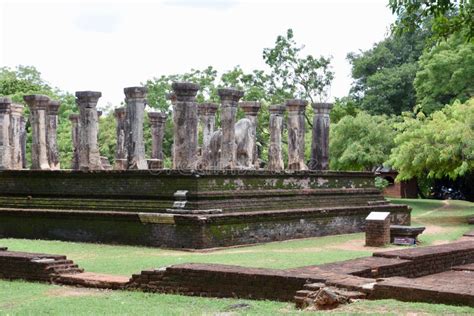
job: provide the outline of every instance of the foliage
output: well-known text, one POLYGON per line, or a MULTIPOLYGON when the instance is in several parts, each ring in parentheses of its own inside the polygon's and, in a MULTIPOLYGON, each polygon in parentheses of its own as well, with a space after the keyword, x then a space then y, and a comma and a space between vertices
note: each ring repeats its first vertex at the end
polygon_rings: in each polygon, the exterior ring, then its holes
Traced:
POLYGON ((459 35, 453 35, 446 41, 439 44, 423 54, 420 59, 418 71, 414 83, 418 103, 422 111, 427 114, 439 109, 457 99, 463 102, 474 95, 474 45, 471 43, 464 43, 459 35))
POLYGON ((453 179, 466 174, 474 170, 474 97, 463 104, 458 101, 426 117, 422 112, 415 117, 406 113, 403 122, 396 126, 401 131, 395 138, 395 146, 390 157, 389 164, 399 172, 397 180, 406 180, 416 177, 440 178, 447 176, 453 179))
POLYGON ((381 190, 385 189, 390 183, 389 182, 389 181, 382 177, 375 177, 375 187, 381 190))
MULTIPOLYGON (((24 115, 27 119, 29 115, 29 110, 23 99, 23 95, 34 94, 43 94, 48 96, 52 99, 61 101, 61 105, 58 116, 58 147, 60 154, 60 162, 63 168, 69 168, 72 155, 71 132, 71 128, 68 116, 75 110, 75 97, 68 93, 52 87, 43 79, 40 72, 34 66, 23 66, 19 65, 14 69, 7 67, 0 68, 0 95, 10 96, 13 102, 25 105, 24 115)), ((28 120, 26 125, 27 133, 27 160, 31 161, 31 127, 28 120)))
POLYGON ((394 120, 384 116, 372 116, 365 112, 360 112, 355 117, 349 116, 345 116, 337 124, 332 124, 330 132, 330 168, 336 170, 348 170, 369 171, 376 167, 381 165, 388 159, 390 152, 394 145, 393 140, 396 134, 392 126, 394 120))
POLYGON ((433 20, 432 27, 433 33, 436 39, 446 38, 453 34, 462 33, 465 40, 471 40, 474 34, 474 5, 472 0, 433 0, 429 1, 423 0, 389 0, 389 6, 393 13, 397 15, 397 21, 392 25, 392 29, 395 34, 400 35, 406 32, 411 32, 419 27, 428 19, 433 20))
POLYGON ((405 111, 412 110, 416 102, 413 83, 418 67, 417 62, 422 53, 426 43, 426 39, 428 35, 426 28, 421 28, 409 33, 404 33, 399 37, 391 36, 380 42, 374 45, 372 49, 356 53, 349 53, 347 58, 352 65, 352 75, 354 82, 350 92, 350 96, 358 105, 362 109, 371 114, 385 114, 389 115, 393 114, 398 115, 405 111))
POLYGON ((299 56, 305 46, 298 46, 294 39, 293 30, 288 28, 286 36, 278 35, 274 48, 265 48, 263 52, 263 58, 265 62, 271 69, 271 87, 269 92, 272 96, 272 103, 280 103, 286 99, 299 98, 311 101, 311 103, 318 101, 325 101, 328 97, 328 88, 335 76, 330 67, 331 58, 322 57, 316 58, 311 55, 304 57, 299 56))
POLYGON ((330 113, 330 119, 331 123, 335 123, 339 122, 342 118, 346 116, 350 116, 355 117, 360 111, 357 103, 354 99, 350 97, 336 98, 330 113))

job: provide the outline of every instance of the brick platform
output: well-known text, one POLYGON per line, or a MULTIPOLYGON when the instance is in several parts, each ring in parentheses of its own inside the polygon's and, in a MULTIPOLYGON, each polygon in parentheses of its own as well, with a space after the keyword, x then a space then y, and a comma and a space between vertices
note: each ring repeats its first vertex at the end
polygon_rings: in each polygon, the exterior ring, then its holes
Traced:
POLYGON ((465 305, 474 307, 474 275, 472 271, 466 270, 450 271, 429 275, 414 279, 403 278, 399 277, 391 278, 375 284, 374 289, 371 295, 371 299, 394 299, 413 302, 413 301, 443 304, 465 305))
POLYGON ((128 244, 170 248, 202 249, 358 232, 364 231, 365 217, 372 211, 390 212, 391 222, 409 226, 411 209, 405 205, 389 204, 374 184, 374 174, 366 172, 336 172, 326 171, 271 172, 263 170, 189 171, 165 170, 154 171, 144 170, 108 170, 85 172, 77 171, 5 170, 0 172, 0 237, 65 240, 70 241, 128 244))
POLYGON ((0 278, 7 279, 21 279, 33 281, 39 281, 52 282, 57 277, 62 274, 73 274, 83 272, 73 261, 67 259, 66 256, 35 253, 31 253, 8 251, 0 251, 0 278))

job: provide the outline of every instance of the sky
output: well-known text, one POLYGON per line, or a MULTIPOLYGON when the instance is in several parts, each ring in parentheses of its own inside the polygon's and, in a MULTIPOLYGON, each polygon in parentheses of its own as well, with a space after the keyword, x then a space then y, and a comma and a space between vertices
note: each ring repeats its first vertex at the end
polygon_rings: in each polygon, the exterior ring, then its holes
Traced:
POLYGON ((387 35, 393 18, 385 0, 350 1, 346 0, 281 1, 217 0, 107 1, 42 1, 0 0, 0 66, 34 65, 51 85, 70 92, 85 90, 102 91, 99 108, 109 104, 118 106, 124 98, 123 88, 139 85, 149 79, 163 75, 187 72, 192 68, 201 70, 210 65, 222 73, 238 65, 248 72, 254 69, 268 69, 261 56, 264 48, 273 46, 277 36, 285 34, 288 28, 292 28, 297 42, 306 46, 301 54, 332 56, 332 69, 336 74, 330 90, 331 98, 346 96, 351 86, 350 65, 346 59, 348 53, 368 49, 387 35))

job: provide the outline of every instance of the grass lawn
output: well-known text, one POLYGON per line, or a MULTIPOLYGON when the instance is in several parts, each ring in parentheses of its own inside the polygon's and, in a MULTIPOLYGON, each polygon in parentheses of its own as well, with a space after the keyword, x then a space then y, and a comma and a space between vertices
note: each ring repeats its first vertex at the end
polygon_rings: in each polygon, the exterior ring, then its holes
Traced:
MULTIPOLYGON (((88 271, 114 274, 129 275, 148 268, 154 268, 185 262, 217 263, 282 269, 344 260, 371 255, 375 248, 364 247, 364 234, 354 234, 313 238, 207 252, 189 252, 140 247, 103 245, 67 242, 13 239, 0 239, 0 246, 7 246, 11 250, 65 254, 88 271)), ((120 291, 104 291, 66 287, 35 283, 0 281, 0 314, 16 315, 69 314, 114 314, 211 315, 220 313, 235 314, 302 314, 289 303, 227 299, 214 299, 120 291), (240 308, 234 304, 247 303, 248 307, 240 308)), ((423 245, 436 244, 458 239, 464 233, 474 227, 467 225, 466 217, 474 215, 474 203, 459 201, 407 200, 393 200, 394 203, 406 203, 413 207, 412 218, 413 225, 422 225, 428 228, 420 239, 423 245)), ((391 300, 365 301, 351 304, 337 310, 337 313, 353 314, 364 313, 384 313, 403 314, 414 313, 449 314, 474 314, 473 308, 417 303, 404 303, 391 300)))

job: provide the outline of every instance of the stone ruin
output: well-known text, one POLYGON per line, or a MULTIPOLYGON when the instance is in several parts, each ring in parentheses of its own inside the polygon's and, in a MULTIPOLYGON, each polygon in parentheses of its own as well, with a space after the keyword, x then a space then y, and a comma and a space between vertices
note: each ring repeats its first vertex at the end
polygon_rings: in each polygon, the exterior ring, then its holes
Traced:
MULTIPOLYGON (((198 104, 195 99, 199 86, 192 83, 178 82, 173 84, 173 146, 172 155, 173 169, 211 169, 216 170, 239 169, 255 170, 260 169, 261 163, 257 146, 257 134, 258 114, 262 104, 255 101, 239 101, 244 95, 243 91, 231 88, 219 89, 218 93, 221 99, 221 128, 217 130, 215 122, 219 104, 207 103, 198 104), (246 116, 242 119, 236 122, 236 114, 239 106, 246 116), (202 131, 202 147, 199 149, 198 138, 199 124, 202 131)), ((282 135, 284 124, 284 112, 288 111, 288 170, 328 170, 329 112, 332 104, 320 103, 312 104, 315 111, 311 155, 308 166, 305 160, 305 112, 307 101, 295 99, 286 101, 285 105, 270 105, 270 140, 267 170, 276 171, 285 170, 282 155, 282 135)), ((118 170, 139 169, 163 169, 163 141, 167 115, 162 112, 149 112, 148 117, 151 126, 152 144, 151 157, 147 159, 145 155, 144 132, 145 107, 148 90, 144 87, 129 87, 124 89, 126 106, 114 110, 116 121, 116 147, 114 169, 118 170)), ((98 136, 100 111, 95 108, 102 92, 88 91, 78 91, 76 95, 76 103, 80 114, 70 114, 73 154, 70 170, 110 170, 107 158, 101 156, 99 151, 98 136)), ((60 170, 57 136, 58 114, 60 103, 42 95, 29 95, 24 98, 31 112, 30 120, 32 129, 32 162, 31 169, 48 170, 60 170)), ((25 169, 25 125, 22 113, 23 107, 4 97, 1 101, 4 131, 3 136, 9 139, 8 145, 3 145, 1 169, 8 170, 25 169)))
POLYGON ((41 95, 28 95, 23 98, 29 107, 32 133, 31 155, 32 161, 31 170, 25 170, 26 133, 21 105, 13 105, 7 97, 0 98, 0 180, 4 184, 0 188, 0 237, 38 238, 145 245, 176 248, 207 248, 364 231, 368 213, 375 211, 389 212, 391 223, 398 225, 410 225, 410 210, 406 205, 391 205, 374 185, 374 174, 367 172, 328 172, 329 116, 331 103, 313 103, 314 112, 310 160, 305 161, 305 115, 306 101, 295 99, 269 107, 269 132, 268 163, 263 167, 257 144, 258 115, 262 105, 258 102, 241 100, 245 92, 231 88, 218 89, 221 104, 195 102, 199 85, 187 82, 175 82, 168 97, 172 105, 172 118, 161 112, 148 112, 152 139, 151 158, 145 155, 144 126, 147 89, 143 87, 124 88, 126 106, 115 110, 117 144, 113 166, 100 154, 98 140, 100 110, 96 107, 102 92, 90 91, 76 91, 76 102, 79 113, 70 115, 73 152, 70 170, 61 169, 56 137, 60 103, 41 95), (172 169, 164 169, 163 139, 167 120, 171 121, 173 128, 172 169), (282 151, 282 137, 285 126, 288 131, 288 158, 286 171, 282 151), (245 117, 237 121, 237 111, 240 106, 245 117), (220 111, 220 129, 216 125, 216 113, 220 111), (202 129, 202 145, 197 141, 202 129))

